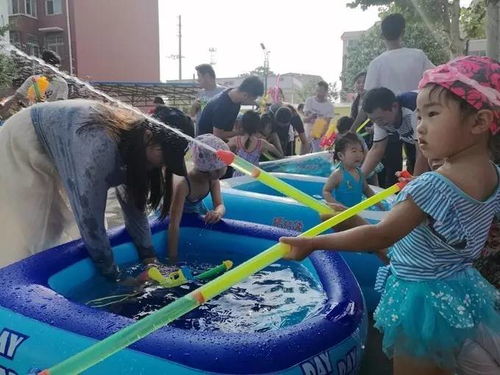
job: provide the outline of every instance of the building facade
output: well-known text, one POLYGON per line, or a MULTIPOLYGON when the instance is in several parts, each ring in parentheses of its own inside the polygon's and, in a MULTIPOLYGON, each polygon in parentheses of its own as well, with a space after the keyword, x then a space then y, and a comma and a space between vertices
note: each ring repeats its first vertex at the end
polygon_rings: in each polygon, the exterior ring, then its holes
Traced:
MULTIPOLYGON (((0 28, 7 26, 9 22, 8 2, 5 0, 4 1, 0 1, 0 28)), ((8 30, 7 30, 3 37, 8 40, 9 40, 9 34, 8 30)))
POLYGON ((94 81, 155 82, 160 81, 159 50, 159 27, 158 0, 8 0, 11 43, 32 55, 39 56, 44 49, 52 50, 58 53, 62 60, 62 69, 85 79, 94 81))

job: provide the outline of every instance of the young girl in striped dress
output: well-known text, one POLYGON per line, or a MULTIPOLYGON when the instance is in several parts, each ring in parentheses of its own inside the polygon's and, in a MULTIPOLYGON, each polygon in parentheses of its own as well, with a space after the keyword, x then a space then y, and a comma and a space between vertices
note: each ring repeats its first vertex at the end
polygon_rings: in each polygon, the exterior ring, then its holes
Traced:
MULTIPOLYGON (((283 157, 283 153, 270 143, 257 135, 260 130, 261 120, 259 114, 255 111, 249 110, 242 115, 241 122, 243 131, 243 135, 236 136, 229 139, 228 144, 229 148, 238 156, 255 165, 258 165, 261 155, 265 152, 270 153, 278 157, 283 157)), ((242 172, 235 170, 232 177, 244 176, 242 172)))
POLYGON ((455 60, 427 71, 420 83, 421 90, 417 100, 419 146, 426 157, 445 160, 444 164, 434 172, 425 173, 408 184, 400 193, 392 210, 383 221, 375 225, 366 225, 339 233, 309 238, 281 238, 282 242, 291 245, 289 259, 303 259, 316 249, 366 250, 367 238, 374 249, 393 246, 389 254, 390 264, 379 271, 377 282, 384 292, 374 315, 376 327, 384 333, 383 345, 385 353, 393 357, 394 375, 445 374, 462 373, 460 352, 468 341, 480 343, 484 351, 499 365, 497 342, 500 329, 500 314, 495 308, 495 302, 499 300, 498 292, 471 266, 484 246, 494 214, 500 210, 499 169, 491 162, 488 148, 498 140, 500 96, 500 63, 488 58, 470 56, 455 60), (488 339, 481 341, 485 331, 489 332, 488 339))

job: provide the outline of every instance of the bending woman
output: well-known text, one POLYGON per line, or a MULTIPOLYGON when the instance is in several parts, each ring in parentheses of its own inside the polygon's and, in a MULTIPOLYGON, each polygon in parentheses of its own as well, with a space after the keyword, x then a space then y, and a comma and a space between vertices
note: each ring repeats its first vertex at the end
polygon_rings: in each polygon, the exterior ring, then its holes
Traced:
POLYGON ((156 260, 146 213, 148 206, 154 210, 162 203, 161 212, 164 217, 168 213, 172 189, 172 174, 186 175, 184 156, 188 141, 162 126, 151 123, 128 111, 87 100, 69 100, 38 104, 19 112, 10 118, 0 130, 0 218, 0 266, 4 266, 56 245, 78 238, 78 228, 87 250, 99 271, 108 278, 118 281, 119 275, 104 225, 107 194, 110 187, 116 187, 116 194, 123 211, 126 227, 136 247, 141 260, 146 263, 156 260), (162 173, 163 166, 167 172, 162 173))

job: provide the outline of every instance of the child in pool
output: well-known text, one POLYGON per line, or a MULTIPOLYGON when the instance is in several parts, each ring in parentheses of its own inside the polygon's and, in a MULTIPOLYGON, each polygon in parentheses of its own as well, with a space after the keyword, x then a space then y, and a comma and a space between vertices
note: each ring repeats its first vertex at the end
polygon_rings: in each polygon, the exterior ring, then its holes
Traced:
MULTIPOLYGON (((347 116, 342 116, 337 122, 337 126, 338 136, 342 136, 350 132, 350 130, 354 121, 353 119, 347 116)), ((384 167, 380 161, 375 168, 366 178, 370 183, 374 185, 378 185, 377 174, 381 172, 384 167)), ((356 133, 361 142, 362 142, 364 155, 365 156, 369 149, 366 142, 366 139, 356 133)))
MULTIPOLYGON (((225 164, 219 160, 213 152, 193 143, 192 150, 194 168, 188 172, 187 176, 176 182, 174 186, 172 202, 170 209, 170 218, 168 230, 168 256, 169 264, 174 265, 178 259, 178 250, 179 228, 180 223, 183 213, 197 213, 204 216, 205 222, 208 224, 217 223, 225 214, 225 207, 222 199, 219 179, 226 173, 227 168, 225 164), (211 193, 214 210, 209 211, 204 204, 203 199, 211 193)), ((230 150, 225 142, 219 138, 211 134, 203 134, 195 139, 206 144, 217 150, 230 150)))
MULTIPOLYGON (((268 142, 272 144, 280 153, 284 154, 279 137, 277 131, 277 125, 274 120, 271 112, 267 112, 262 114, 260 118, 260 127, 257 136, 264 139, 268 142)), ((269 154, 263 154, 260 161, 264 161, 272 159, 269 154)))
POLYGON ((362 201, 363 194, 367 197, 374 195, 373 191, 368 185, 360 167, 364 157, 362 140, 356 135, 352 133, 347 133, 335 141, 335 145, 334 160, 339 161, 339 166, 328 178, 322 192, 324 198, 335 210, 343 210, 347 207, 351 207, 362 201))
MULTIPOLYGON (((283 153, 270 143, 258 136, 258 132, 260 129, 260 115, 255 111, 249 110, 242 115, 241 123, 243 135, 236 136, 229 139, 228 144, 229 147, 235 154, 253 164, 258 165, 262 153, 270 153, 280 158, 283 157, 283 153)), ((233 177, 241 176, 245 174, 235 169, 233 177)))
POLYGON ((481 331, 485 329, 496 337, 500 331, 500 314, 494 307, 499 293, 471 266, 484 246, 494 214, 500 210, 499 169, 491 162, 488 146, 496 141, 499 126, 500 86, 500 63, 485 57, 470 56, 455 60, 427 71, 420 83, 421 90, 417 100, 418 125, 417 130, 420 148, 427 158, 444 159, 444 163, 437 171, 425 173, 409 183, 399 194, 392 211, 378 224, 362 226, 339 233, 309 238, 281 238, 282 242, 292 246, 288 259, 303 259, 316 249, 364 250, 368 238, 373 248, 380 248, 394 245, 389 254, 390 265, 380 269, 376 283, 384 292, 375 313, 376 327, 384 333, 383 350, 394 359, 394 375, 439 374, 451 374, 460 369, 460 352, 469 340, 480 344, 484 350, 496 363, 500 363, 499 350, 481 339, 481 331))

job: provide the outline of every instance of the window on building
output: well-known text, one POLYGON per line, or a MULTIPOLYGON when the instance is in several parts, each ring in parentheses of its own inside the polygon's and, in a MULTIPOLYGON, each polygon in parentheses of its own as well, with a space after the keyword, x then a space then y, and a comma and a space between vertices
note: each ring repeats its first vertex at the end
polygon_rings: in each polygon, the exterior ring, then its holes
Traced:
POLYGON ((19 14, 20 13, 19 0, 10 0, 9 3, 9 14, 11 15, 15 14, 19 14))
POLYGON ((25 0, 25 14, 28 15, 35 17, 37 16, 36 1, 37 0, 25 0))
POLYGON ((62 0, 47 0, 45 1, 46 9, 46 15, 53 15, 62 14, 62 0))
POLYGON ((34 35, 28 34, 27 36, 26 49, 28 53, 28 54, 33 55, 39 57, 40 55, 40 48, 38 38, 34 35))
POLYGON ((19 48, 21 46, 20 33, 16 31, 10 31, 9 35, 10 39, 10 43, 15 46, 19 48))
POLYGON ((55 52, 60 56, 63 56, 64 48, 64 41, 62 33, 50 33, 45 36, 45 48, 51 50, 55 52))

